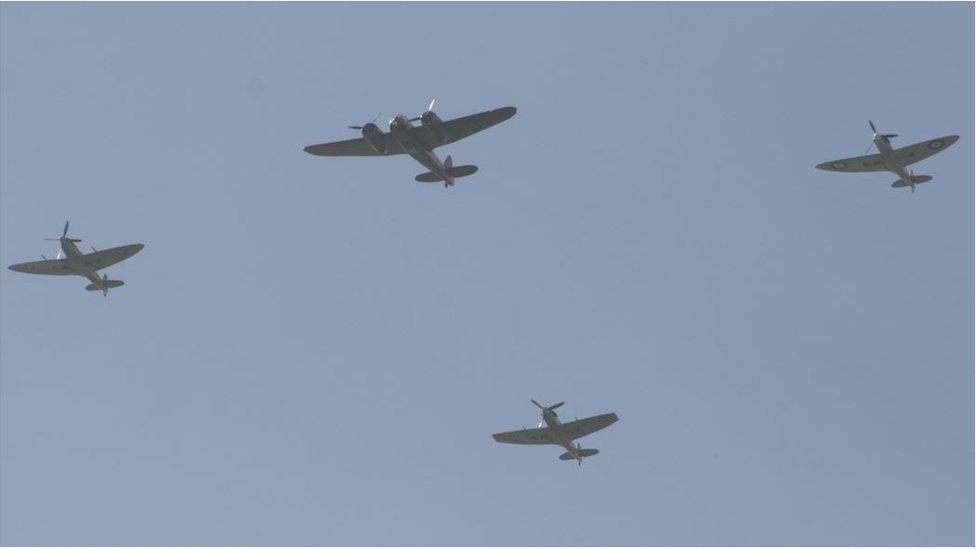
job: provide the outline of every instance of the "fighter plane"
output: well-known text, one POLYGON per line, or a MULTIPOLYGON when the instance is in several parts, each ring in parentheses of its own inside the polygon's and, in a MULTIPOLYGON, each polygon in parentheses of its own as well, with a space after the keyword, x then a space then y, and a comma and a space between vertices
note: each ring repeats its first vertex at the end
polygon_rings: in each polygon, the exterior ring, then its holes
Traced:
POLYGON ((544 407, 534 400, 530 399, 541 411, 542 419, 537 428, 512 431, 493 434, 493 438, 498 442, 517 444, 553 444, 563 446, 567 451, 558 457, 562 460, 576 460, 581 467, 583 457, 589 457, 600 452, 596 449, 583 449, 578 441, 574 447, 572 441, 602 429, 618 421, 618 416, 614 413, 608 413, 566 423, 561 423, 554 410, 565 403, 561 402, 551 406, 544 407))
POLYGON ((872 145, 878 147, 878 154, 829 161, 817 165, 817 169, 842 172, 860 172, 889 171, 898 175, 899 179, 892 183, 890 187, 899 188, 909 186, 914 194, 916 185, 932 180, 932 176, 924 175, 915 176, 912 170, 907 170, 906 167, 931 156, 955 143, 959 137, 955 135, 946 136, 895 149, 891 147, 890 140, 898 134, 880 134, 869 119, 869 124, 873 133, 872 145))
POLYGON ((82 240, 67 237, 69 223, 66 222, 62 236, 58 238, 51 238, 45 239, 59 241, 61 249, 56 259, 48 259, 42 255, 43 261, 28 262, 9 266, 10 270, 31 274, 54 275, 76 275, 86 277, 91 283, 84 288, 89 291, 101 290, 106 297, 110 288, 120 287, 125 283, 120 280, 110 280, 106 273, 99 277, 97 271, 118 263, 132 256, 144 248, 144 244, 130 244, 100 251, 92 247, 92 253, 82 254, 75 244, 82 240))
POLYGON ((442 181, 445 188, 454 185, 455 178, 471 175, 478 170, 477 166, 471 165, 454 166, 450 154, 442 163, 433 149, 452 143, 507 120, 516 114, 516 107, 505 107, 443 122, 433 109, 436 99, 431 101, 426 111, 420 117, 408 118, 401 114, 389 121, 389 133, 384 133, 375 123, 379 115, 373 121, 361 126, 348 126, 361 132, 361 138, 308 146, 303 149, 310 154, 321 156, 385 156, 408 154, 430 171, 414 177, 416 181, 427 183, 442 181), (412 125, 420 120, 421 126, 412 125))

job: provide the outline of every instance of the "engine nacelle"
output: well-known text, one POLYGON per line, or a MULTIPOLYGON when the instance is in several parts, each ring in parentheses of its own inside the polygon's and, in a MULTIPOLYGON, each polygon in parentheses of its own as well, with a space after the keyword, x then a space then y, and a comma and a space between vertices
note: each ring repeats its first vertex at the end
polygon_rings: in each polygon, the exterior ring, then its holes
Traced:
POLYGON ((442 143, 446 141, 446 133, 443 127, 443 123, 437 114, 432 111, 428 110, 421 117, 421 123, 424 128, 426 128, 437 144, 438 143, 442 143))
POLYGON ((385 141, 384 134, 374 122, 364 125, 361 131, 363 138, 372 149, 378 153, 386 155, 388 151, 385 141))

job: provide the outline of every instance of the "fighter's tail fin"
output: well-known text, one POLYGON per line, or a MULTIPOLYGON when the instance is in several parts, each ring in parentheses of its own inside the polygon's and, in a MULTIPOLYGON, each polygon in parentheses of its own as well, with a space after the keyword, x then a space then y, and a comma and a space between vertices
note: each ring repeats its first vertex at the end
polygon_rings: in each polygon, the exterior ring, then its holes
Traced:
MULTIPOLYGON (((578 449, 577 453, 579 457, 587 457, 595 455, 599 453, 599 449, 578 449)), ((566 452, 559 456, 559 460, 573 460, 578 458, 569 452, 566 452)))
POLYGON ((903 179, 899 179, 892 183, 890 187, 896 188, 900 188, 914 185, 930 181, 933 177, 926 175, 911 175, 911 183, 903 179))
POLYGON ((112 280, 104 279, 99 285, 92 283, 86 286, 85 289, 89 291, 105 291, 111 288, 115 288, 123 285, 125 281, 119 280, 112 280))

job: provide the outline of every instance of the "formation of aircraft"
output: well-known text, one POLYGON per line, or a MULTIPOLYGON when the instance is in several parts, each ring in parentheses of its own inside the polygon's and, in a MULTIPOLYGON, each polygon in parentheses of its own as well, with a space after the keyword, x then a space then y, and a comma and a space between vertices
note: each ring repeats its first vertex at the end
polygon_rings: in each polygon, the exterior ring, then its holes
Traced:
MULTIPOLYGON (((386 156, 408 154, 429 170, 415 178, 420 183, 442 182, 446 188, 454 185, 455 179, 473 174, 479 169, 473 165, 455 166, 450 155, 442 162, 434 151, 438 147, 455 142, 509 119, 516 114, 516 107, 505 107, 445 121, 433 111, 434 99, 420 117, 408 118, 401 114, 389 121, 389 133, 384 133, 375 123, 379 116, 365 125, 348 127, 362 132, 360 138, 308 146, 304 150, 310 154, 322 156, 386 156)), ((821 170, 844 172, 891 171, 899 177, 891 186, 897 188, 909 186, 915 193, 915 185, 932 180, 932 176, 915 174, 908 166, 931 156, 955 143, 959 136, 950 135, 895 149, 891 145, 891 139, 898 135, 879 133, 873 123, 868 121, 873 132, 872 145, 878 149, 877 154, 834 160, 816 165, 821 170)), ((107 274, 98 275, 98 271, 127 259, 143 249, 144 244, 131 244, 100 251, 92 247, 92 253, 83 254, 76 246, 81 240, 66 236, 70 225, 66 222, 61 237, 53 239, 61 243, 58 258, 17 264, 10 266, 11 270, 30 274, 83 276, 91 282, 84 288, 89 291, 102 291, 106 297, 109 289, 124 285, 123 281, 109 279, 107 274)), ((500 443, 556 445, 567 450, 559 456, 559 460, 576 460, 581 467, 583 458, 598 454, 600 450, 584 448, 575 440, 607 427, 620 419, 613 412, 562 423, 555 412, 564 402, 545 407, 530 399, 540 410, 541 420, 537 427, 493 434, 493 439, 500 443)))
POLYGON ((360 126, 348 126, 362 133, 360 138, 307 146, 303 149, 310 154, 321 156, 388 156, 402 154, 408 154, 430 171, 415 176, 415 181, 429 183, 442 181, 445 188, 454 185, 454 179, 471 175, 479 169, 473 165, 454 166, 451 155, 442 162, 434 151, 435 148, 455 142, 509 119, 516 114, 516 107, 505 107, 444 121, 433 110, 435 98, 420 117, 408 118, 401 113, 389 121, 389 133, 384 133, 375 123, 379 115, 373 121, 360 126), (419 120, 420 126, 412 125, 419 120))
POLYGON ((872 144, 879 150, 877 154, 835 160, 818 164, 816 168, 828 171, 849 172, 863 172, 886 171, 892 172, 900 178, 890 185, 895 188, 910 187, 914 194, 916 185, 932 180, 932 176, 915 174, 906 167, 934 155, 955 143, 959 138, 956 134, 933 139, 896 149, 892 148, 890 140, 898 134, 880 134, 869 119, 869 124, 873 133, 872 144))
POLYGON ((567 451, 559 456, 560 460, 576 460, 580 466, 583 458, 596 455, 600 450, 582 448, 580 443, 573 444, 574 440, 600 430, 618 421, 618 416, 613 412, 576 420, 562 424, 554 410, 566 403, 560 402, 546 408, 533 399, 529 399, 540 409, 541 421, 536 429, 524 429, 493 434, 493 438, 498 442, 514 444, 551 444, 561 446, 567 451))
POLYGON ((109 289, 124 285, 123 280, 110 280, 106 273, 99 277, 97 271, 103 269, 127 259, 143 249, 144 244, 131 244, 98 251, 93 246, 91 253, 83 254, 75 245, 82 240, 67 237, 69 222, 66 222, 61 237, 45 239, 59 241, 61 248, 56 259, 48 259, 42 255, 43 260, 17 264, 9 266, 10 270, 31 274, 50 275, 77 275, 87 278, 91 283, 84 288, 89 291, 102 291, 106 297, 109 289))

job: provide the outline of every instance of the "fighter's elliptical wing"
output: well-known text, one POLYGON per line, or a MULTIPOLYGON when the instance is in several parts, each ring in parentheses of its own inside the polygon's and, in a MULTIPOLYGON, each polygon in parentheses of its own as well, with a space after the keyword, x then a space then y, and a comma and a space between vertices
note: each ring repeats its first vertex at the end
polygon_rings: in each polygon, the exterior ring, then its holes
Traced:
POLYGON ((505 107, 493 110, 449 120, 444 122, 443 126, 446 136, 446 140, 438 145, 444 145, 455 142, 507 120, 515 115, 518 110, 514 107, 505 107))
POLYGON ((892 151, 893 155, 906 166, 915 163, 931 156, 941 151, 955 143, 960 137, 955 135, 950 135, 910 145, 896 149, 892 151))
POLYGON ((75 274, 70 265, 70 260, 66 259, 57 259, 53 260, 46 260, 22 263, 9 266, 10 270, 29 274, 52 275, 70 275, 75 274))
POLYGON ((605 428, 614 423, 620 418, 614 413, 607 413, 562 424, 560 427, 562 431, 569 435, 574 440, 605 428))
POLYGON ((87 268, 94 270, 98 270, 103 269, 127 259, 140 251, 144 248, 144 244, 131 244, 103 250, 82 256, 82 264, 87 268))
POLYGON ((828 171, 845 172, 863 172, 888 171, 883 162, 883 158, 881 154, 874 154, 865 156, 847 158, 825 162, 817 165, 816 168, 828 171))
POLYGON ((492 435, 496 442, 518 444, 558 444, 551 439, 548 428, 535 428, 533 429, 527 429, 498 433, 492 435))
MULTIPOLYGON (((905 166, 913 164, 931 156, 952 145, 960 138, 956 134, 925 141, 893 150, 891 154, 905 166)), ((884 164, 882 154, 871 155, 834 160, 818 164, 816 168, 828 171, 845 172, 861 172, 890 171, 884 164)))
POLYGON ((81 274, 106 268, 127 259, 144 248, 144 244, 131 244, 103 250, 76 257, 23 263, 10 266, 10 270, 31 274, 54 275, 64 275, 81 274))

